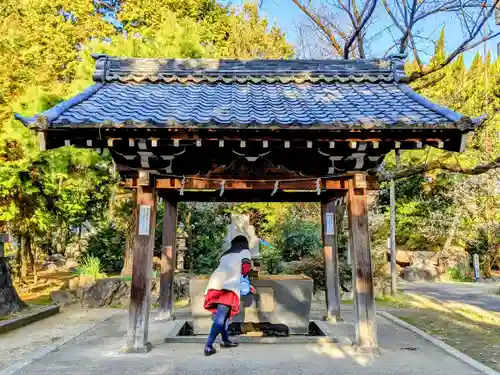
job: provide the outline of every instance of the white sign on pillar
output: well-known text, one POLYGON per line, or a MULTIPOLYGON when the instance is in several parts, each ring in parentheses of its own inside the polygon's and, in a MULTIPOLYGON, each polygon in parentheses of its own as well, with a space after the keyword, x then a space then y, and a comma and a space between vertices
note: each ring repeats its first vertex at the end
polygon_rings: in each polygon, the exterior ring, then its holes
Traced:
POLYGON ((150 233, 150 223, 151 213, 152 207, 149 205, 140 205, 139 208, 139 212, 138 219, 139 223, 138 228, 138 235, 149 235, 150 233))
POLYGON ((326 235, 334 235, 334 222, 333 213, 326 213, 325 221, 326 223, 326 235))
POLYGON ((475 281, 479 280, 480 276, 479 262, 479 258, 478 254, 473 254, 473 261, 474 273, 474 277, 475 281))

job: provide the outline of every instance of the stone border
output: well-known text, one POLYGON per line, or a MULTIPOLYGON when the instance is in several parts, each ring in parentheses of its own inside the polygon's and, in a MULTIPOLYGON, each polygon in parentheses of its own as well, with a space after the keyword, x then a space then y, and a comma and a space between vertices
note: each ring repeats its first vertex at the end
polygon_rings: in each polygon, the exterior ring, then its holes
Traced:
POLYGON ((68 343, 74 340, 83 335, 89 331, 93 329, 98 325, 103 323, 109 320, 114 317, 117 313, 117 311, 107 318, 101 321, 96 321, 92 323, 88 327, 83 329, 82 331, 71 336, 67 338, 57 342, 53 344, 50 344, 34 352, 30 353, 25 357, 15 362, 11 365, 5 369, 0 370, 0 375, 13 375, 27 366, 56 350, 68 343))
POLYGON ((400 326, 409 330, 435 345, 447 353, 458 359, 479 371, 487 375, 499 375, 500 373, 481 363, 475 360, 454 348, 433 336, 414 326, 398 318, 386 311, 378 311, 377 314, 382 316, 388 320, 400 326))
MULTIPOLYGON (((333 336, 331 332, 322 321, 312 320, 323 333, 326 336, 300 336, 302 335, 283 337, 240 337, 237 342, 244 344, 295 344, 328 343, 339 343, 339 340, 333 336)), ((172 329, 168 333, 164 341, 166 343, 195 343, 202 344, 206 343, 207 337, 206 335, 191 336, 178 336, 178 333, 181 329, 189 320, 178 320, 172 329)))
POLYGON ((41 320, 59 313, 60 307, 55 305, 53 305, 41 309, 37 311, 9 319, 4 321, 0 321, 0 334, 1 334, 23 327, 28 325, 34 322, 41 320))

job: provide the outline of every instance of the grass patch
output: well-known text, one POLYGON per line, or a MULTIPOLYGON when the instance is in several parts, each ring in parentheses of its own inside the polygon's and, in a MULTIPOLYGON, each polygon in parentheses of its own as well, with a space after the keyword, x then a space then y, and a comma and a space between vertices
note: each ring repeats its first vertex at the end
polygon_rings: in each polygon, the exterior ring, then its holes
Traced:
POLYGON ((405 308, 409 306, 410 304, 409 298, 403 293, 397 293, 396 296, 387 295, 376 298, 376 304, 383 307, 390 308, 405 308))
POLYGON ((416 327, 440 339, 460 351, 482 363, 498 371, 500 370, 500 313, 493 312, 458 302, 441 302, 425 297, 409 294, 399 308, 392 305, 391 313, 399 318, 416 327))
MULTIPOLYGON (((409 301, 406 295, 402 293, 398 293, 395 297, 389 295, 385 296, 377 297, 376 300, 376 304, 383 307, 388 308, 403 308, 409 306, 409 301)), ((349 305, 353 305, 353 299, 341 299, 341 304, 349 305)))
POLYGON ((93 277, 94 279, 103 278, 107 276, 102 272, 102 268, 101 263, 99 258, 91 256, 85 256, 80 262, 78 269, 78 274, 81 275, 93 277))
POLYGON ((184 308, 189 306, 190 304, 190 300, 188 299, 184 299, 180 300, 176 300, 174 303, 174 306, 177 308, 184 308))
POLYGON ((448 270, 448 274, 451 281, 460 282, 472 282, 473 278, 469 275, 468 276, 467 272, 464 267, 453 267, 448 270))
POLYGON ((27 299, 23 301, 31 305, 52 305, 53 303, 50 297, 50 294, 43 294, 31 299, 27 299))

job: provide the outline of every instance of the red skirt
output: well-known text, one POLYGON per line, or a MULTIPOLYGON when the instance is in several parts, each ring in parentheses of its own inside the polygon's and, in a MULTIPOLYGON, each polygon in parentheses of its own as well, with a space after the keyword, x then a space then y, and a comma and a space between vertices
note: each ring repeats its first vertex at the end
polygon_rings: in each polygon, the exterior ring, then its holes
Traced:
POLYGON ((239 314, 240 310, 240 300, 238 296, 234 292, 227 290, 220 290, 210 289, 205 297, 204 308, 212 313, 216 313, 219 304, 225 305, 231 308, 230 315, 232 317, 239 314))

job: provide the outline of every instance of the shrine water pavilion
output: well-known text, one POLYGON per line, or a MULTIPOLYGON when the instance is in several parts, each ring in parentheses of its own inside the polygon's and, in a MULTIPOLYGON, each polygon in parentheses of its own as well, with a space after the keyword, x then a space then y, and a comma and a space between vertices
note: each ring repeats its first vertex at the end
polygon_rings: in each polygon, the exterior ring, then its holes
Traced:
POLYGON ((15 115, 25 125, 38 132, 42 148, 51 149, 67 145, 97 149, 109 149, 125 186, 135 190, 138 217, 134 249, 127 351, 148 351, 148 325, 151 302, 150 290, 156 207, 159 195, 165 205, 160 290, 160 310, 167 315, 172 314, 177 206, 179 201, 274 201, 321 202, 328 317, 340 317, 339 280, 335 217, 338 199, 347 199, 348 222, 352 261, 357 345, 369 347, 377 347, 375 308, 367 210, 367 191, 378 188, 375 174, 390 150, 418 149, 429 146, 457 152, 464 150, 467 134, 480 123, 427 100, 412 90, 404 73, 404 56, 370 60, 185 60, 121 58, 95 54, 96 68, 93 77, 95 84, 80 94, 32 118, 15 115))

